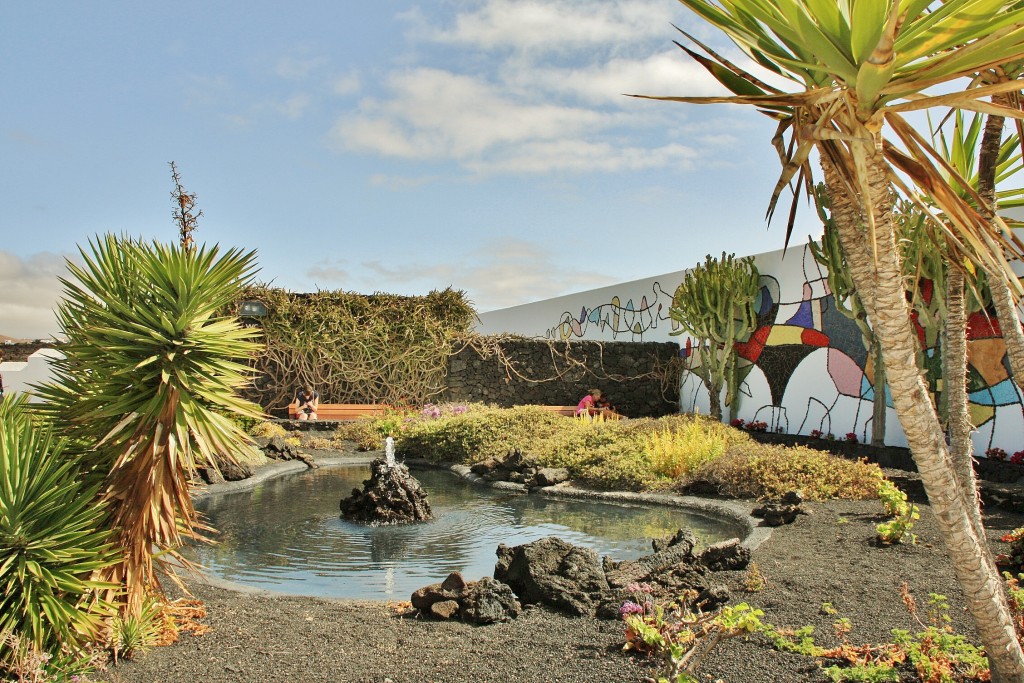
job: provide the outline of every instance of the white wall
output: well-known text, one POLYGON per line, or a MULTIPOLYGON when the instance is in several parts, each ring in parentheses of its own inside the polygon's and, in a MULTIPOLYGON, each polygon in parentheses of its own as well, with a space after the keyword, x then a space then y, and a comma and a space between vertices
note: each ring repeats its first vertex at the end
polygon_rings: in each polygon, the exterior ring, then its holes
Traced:
MULTIPOLYGON (((836 311, 827 283, 826 271, 815 262, 806 244, 754 256, 762 278, 763 347, 753 343, 747 352, 753 363, 741 388, 743 394, 738 416, 747 421, 760 420, 783 432, 807 434, 816 429, 843 439, 851 431, 863 442, 871 440, 872 388, 864 371, 867 355, 854 324, 836 311)), ((687 271, 675 272, 481 314, 477 331, 484 334, 508 333, 562 340, 584 339, 610 341, 674 341, 682 345, 681 354, 686 356, 687 337, 670 334, 678 328, 669 317, 672 295, 687 271)), ((971 394, 971 408, 978 427, 974 437, 976 456, 992 446, 1003 447, 1010 455, 1024 447, 1024 407, 1021 389, 1003 373, 999 363, 987 362, 986 383, 971 394)), ((684 373, 679 400, 683 411, 709 412, 708 392, 692 373, 684 373)), ((891 406, 887 415, 886 444, 906 446, 906 439, 891 406)), ((992 353, 993 340, 980 338, 971 340, 972 354, 992 353)))
MULTIPOLYGON (((54 349, 43 348, 35 352, 24 362, 8 361, 0 362, 0 377, 2 377, 4 391, 5 395, 24 392, 31 392, 30 385, 43 383, 51 380, 50 358, 64 358, 62 353, 54 349)), ((29 400, 38 400, 33 398, 29 400)))

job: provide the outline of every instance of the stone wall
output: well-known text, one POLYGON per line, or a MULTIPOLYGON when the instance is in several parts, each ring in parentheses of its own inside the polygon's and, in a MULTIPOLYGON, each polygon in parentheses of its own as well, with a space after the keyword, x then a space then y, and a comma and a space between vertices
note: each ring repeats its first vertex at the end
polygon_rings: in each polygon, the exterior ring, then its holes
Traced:
POLYGON ((528 404, 551 405, 574 405, 593 387, 609 395, 612 405, 620 412, 629 417, 653 417, 678 412, 678 390, 680 374, 679 345, 675 343, 634 342, 556 341, 516 337, 495 339, 493 350, 483 353, 474 348, 466 348, 449 359, 446 401, 482 402, 507 407, 528 404))
POLYGON ((60 348, 60 344, 56 342, 51 341, 35 340, 37 341, 25 342, 7 343, 0 345, 0 361, 13 362, 26 362, 30 356, 41 348, 60 348))

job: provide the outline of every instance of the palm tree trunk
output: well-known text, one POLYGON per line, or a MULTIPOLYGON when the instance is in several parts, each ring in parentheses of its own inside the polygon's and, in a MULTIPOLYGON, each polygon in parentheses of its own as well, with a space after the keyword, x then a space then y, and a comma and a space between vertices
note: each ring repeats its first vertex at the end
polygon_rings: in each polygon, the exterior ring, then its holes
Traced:
POLYGON ((882 347, 872 334, 872 340, 869 350, 874 354, 873 373, 873 384, 874 388, 872 422, 872 430, 871 445, 881 447, 885 446, 886 419, 887 415, 886 384, 884 361, 882 355, 882 347))
POLYGON ((1010 289, 1004 281, 997 277, 989 277, 989 283, 1003 339, 1005 343, 1013 377, 1018 386, 1024 386, 1024 332, 1016 303, 1014 302, 1010 289))
POLYGON ((916 364, 917 340, 911 326, 891 216, 892 203, 881 150, 871 149, 866 161, 871 198, 866 210, 873 211, 876 229, 873 241, 866 227, 866 216, 861 210, 860 199, 849 196, 831 160, 827 142, 823 143, 822 163, 826 182, 831 197, 833 212, 852 277, 863 300, 883 350, 888 384, 891 388, 897 414, 900 419, 954 569, 968 601, 969 608, 990 659, 994 681, 1024 681, 1024 652, 1021 648, 999 574, 987 550, 986 540, 976 532, 958 479, 954 474, 944 437, 923 378, 916 364))
POLYGON ((964 273, 960 269, 949 267, 946 278, 946 298, 947 314, 944 331, 943 360, 943 391, 947 397, 947 429, 949 434, 950 450, 954 470, 965 496, 965 505, 977 535, 982 539, 986 538, 981 515, 981 503, 974 466, 973 447, 970 434, 972 429, 969 417, 967 394, 967 313, 965 297, 964 273))

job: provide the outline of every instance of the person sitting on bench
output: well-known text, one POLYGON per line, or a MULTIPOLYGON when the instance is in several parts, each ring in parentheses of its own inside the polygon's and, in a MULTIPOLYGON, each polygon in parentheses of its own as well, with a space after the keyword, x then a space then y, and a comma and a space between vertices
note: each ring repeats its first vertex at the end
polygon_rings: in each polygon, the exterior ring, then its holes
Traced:
POLYGON ((576 416, 588 415, 592 416, 602 411, 597 406, 597 402, 601 397, 602 393, 600 389, 595 388, 589 391, 578 404, 575 412, 576 416))
POLYGON ((317 419, 317 409, 319 402, 320 394, 314 390, 310 384, 299 388, 292 403, 294 407, 293 411, 299 420, 317 419))

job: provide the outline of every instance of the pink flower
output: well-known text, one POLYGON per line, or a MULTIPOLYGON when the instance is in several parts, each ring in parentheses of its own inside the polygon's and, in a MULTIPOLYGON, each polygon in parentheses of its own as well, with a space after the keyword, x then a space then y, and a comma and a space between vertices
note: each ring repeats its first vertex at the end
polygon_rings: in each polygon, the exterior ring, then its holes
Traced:
POLYGON ((643 614, 644 608, 638 604, 632 601, 625 601, 619 611, 622 617, 634 614, 643 614))

